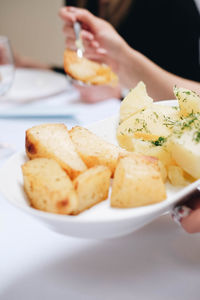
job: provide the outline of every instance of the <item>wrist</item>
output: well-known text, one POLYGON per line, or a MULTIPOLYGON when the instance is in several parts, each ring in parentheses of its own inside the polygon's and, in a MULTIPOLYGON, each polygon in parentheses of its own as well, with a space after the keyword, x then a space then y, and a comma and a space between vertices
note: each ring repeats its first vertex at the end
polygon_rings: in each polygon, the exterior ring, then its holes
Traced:
POLYGON ((119 64, 119 70, 118 75, 119 73, 120 80, 123 86, 127 88, 131 88, 135 85, 136 85, 139 80, 138 77, 139 79, 138 73, 139 75, 139 67, 137 59, 137 52, 133 49, 127 44, 122 46, 122 50, 120 51, 119 64))

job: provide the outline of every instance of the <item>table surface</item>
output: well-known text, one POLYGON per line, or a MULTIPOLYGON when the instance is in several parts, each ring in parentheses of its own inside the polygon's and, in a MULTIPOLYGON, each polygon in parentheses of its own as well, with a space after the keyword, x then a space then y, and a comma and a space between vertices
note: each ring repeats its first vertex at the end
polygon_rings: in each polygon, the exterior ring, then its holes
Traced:
MULTIPOLYGON (((7 300, 57 299, 90 300, 111 299, 163 300, 178 299, 193 300, 200 299, 199 285, 200 281, 200 236, 187 234, 173 222, 169 216, 163 216, 136 232, 125 237, 106 241, 100 240, 86 240, 68 237, 57 234, 44 227, 42 224, 9 205, 6 200, 0 197, 0 300, 7 300)), ((110 116, 118 112, 120 104, 117 99, 111 99, 98 104, 89 105, 78 102, 77 95, 68 92, 35 103, 36 107, 40 103, 41 107, 50 106, 60 107, 69 106, 77 107, 77 115, 70 119, 54 119, 53 122, 65 122, 69 128, 77 124, 84 125, 110 116)), ((44 119, 0 119, 0 142, 11 144, 15 152, 24 149, 24 133, 27 128, 40 123, 52 121, 46 118, 44 119)), ((16 105, 12 103, 1 103, 0 109, 11 109, 16 105)), ((8 155, 0 151, 0 164, 1 166, 11 153, 8 155)), ((34 103, 25 105, 30 105, 30 110, 34 103)))

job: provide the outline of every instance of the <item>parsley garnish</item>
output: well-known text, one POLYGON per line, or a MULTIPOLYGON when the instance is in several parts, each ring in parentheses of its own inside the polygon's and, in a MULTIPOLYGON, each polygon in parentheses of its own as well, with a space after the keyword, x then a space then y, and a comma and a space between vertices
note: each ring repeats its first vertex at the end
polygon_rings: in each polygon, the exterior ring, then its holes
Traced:
POLYGON ((190 91, 184 91, 182 92, 188 95, 192 94, 191 93, 190 91))
POLYGON ((159 117, 157 113, 155 112, 152 113, 156 116, 156 119, 160 118, 159 117))
POLYGON ((161 146, 165 143, 167 139, 164 137, 161 136, 157 139, 159 140, 153 141, 150 142, 155 146, 161 146))
POLYGON ((199 143, 200 141, 200 131, 196 131, 194 134, 193 139, 196 143, 199 143))
POLYGON ((128 133, 132 133, 134 131, 130 128, 128 128, 128 133))

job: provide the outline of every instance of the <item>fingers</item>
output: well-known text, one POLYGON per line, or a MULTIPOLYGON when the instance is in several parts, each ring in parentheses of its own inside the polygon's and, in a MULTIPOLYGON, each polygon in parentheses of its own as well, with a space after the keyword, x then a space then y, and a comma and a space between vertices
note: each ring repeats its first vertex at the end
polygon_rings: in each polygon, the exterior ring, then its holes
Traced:
POLYGON ((92 32, 95 32, 98 26, 97 27, 96 20, 97 18, 87 10, 85 9, 78 8, 72 7, 68 6, 70 7, 64 7, 60 9, 59 14, 59 15, 63 20, 69 24, 73 24, 76 20, 77 21, 81 22, 83 28, 86 29, 90 28, 91 33, 92 32))
MULTIPOLYGON (((99 48, 99 42, 95 40, 94 39, 94 35, 91 33, 85 30, 82 30, 81 33, 81 37, 83 41, 85 49, 88 48, 88 49, 92 48, 95 49, 91 51, 93 51, 98 48, 99 48)), ((64 32, 66 37, 66 41, 67 47, 72 49, 74 50, 76 49, 75 44, 75 35, 74 30, 71 25, 70 26, 67 22, 63 27, 63 32, 64 32)), ((99 53, 101 54, 101 49, 99 53)))
POLYGON ((62 31, 63 29, 63 33, 64 33, 66 37, 73 38, 75 39, 75 34, 74 30, 72 26, 66 23, 65 22, 65 26, 64 24, 62 31))
POLYGON ((185 206, 178 206, 173 209, 172 214, 171 212, 172 217, 177 224, 181 225, 182 220, 190 214, 192 210, 188 207, 184 205, 185 206))
POLYGON ((198 190, 196 190, 190 197, 186 203, 187 206, 181 206, 175 207, 172 213, 172 216, 175 222, 176 222, 182 226, 186 232, 191 233, 195 233, 200 232, 200 194, 198 190))
POLYGON ((195 233, 200 232, 200 208, 197 209, 191 212, 190 213, 189 215, 181 220, 181 224, 183 228, 184 228, 186 232, 191 233, 195 233))
MULTIPOLYGON (((75 40, 75 34, 74 30, 72 26, 68 24, 65 24, 63 27, 63 31, 66 37, 74 38, 75 40)), ((83 40, 87 40, 90 41, 94 40, 94 35, 91 33, 85 30, 81 30, 81 37, 83 40)))
MULTIPOLYGON (((84 56, 90 59, 97 60, 102 60, 103 58, 107 53, 107 51, 103 48, 100 47, 99 42, 93 39, 93 37, 88 36, 86 31, 81 31, 83 32, 81 34, 85 51, 85 52, 84 56)), ((66 47, 72 50, 76 50, 75 39, 75 35, 73 31, 74 30, 69 30, 66 36, 66 47)), ((67 30, 66 27, 65 30, 67 30)))
POLYGON ((72 7, 62 7, 59 13, 60 17, 65 21, 63 28, 63 32, 65 33, 67 40, 66 44, 69 49, 76 50, 75 43, 75 35, 73 27, 73 22, 77 21, 81 22, 82 26, 81 35, 85 49, 85 57, 97 60, 101 60, 107 54, 107 50, 100 46, 99 42, 95 38, 95 29, 98 33, 100 28, 98 18, 93 15, 88 11, 84 9, 72 7))
MULTIPOLYGON (((76 50, 75 39, 73 38, 67 37, 66 42, 67 49, 68 48, 72 50, 76 50)), ((84 48, 87 53, 93 52, 95 51, 95 47, 92 47, 90 42, 88 41, 83 41, 84 48)))
POLYGON ((66 23, 70 25, 70 24, 72 25, 76 20, 76 18, 74 14, 72 13, 74 12, 70 12, 69 7, 62 7, 59 12, 59 15, 65 22, 66 23))

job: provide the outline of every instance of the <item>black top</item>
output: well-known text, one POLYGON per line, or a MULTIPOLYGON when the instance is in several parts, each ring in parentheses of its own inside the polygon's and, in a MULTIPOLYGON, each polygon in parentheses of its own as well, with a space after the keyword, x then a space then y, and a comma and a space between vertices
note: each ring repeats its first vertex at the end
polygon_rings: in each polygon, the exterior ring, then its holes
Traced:
MULTIPOLYGON (((194 1, 190 0, 134 0, 128 13, 117 29, 119 33, 128 43, 131 47, 139 51, 161 67, 168 71, 185 78, 193 80, 200 81, 200 55, 199 51, 200 25, 200 15, 194 1)), ((88 0, 88 4, 87 8, 96 15, 98 15, 98 0, 88 0)), ((67 0, 67 4, 70 5, 76 6, 76 1, 72 0, 67 0)))

